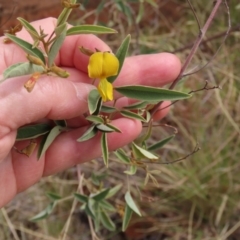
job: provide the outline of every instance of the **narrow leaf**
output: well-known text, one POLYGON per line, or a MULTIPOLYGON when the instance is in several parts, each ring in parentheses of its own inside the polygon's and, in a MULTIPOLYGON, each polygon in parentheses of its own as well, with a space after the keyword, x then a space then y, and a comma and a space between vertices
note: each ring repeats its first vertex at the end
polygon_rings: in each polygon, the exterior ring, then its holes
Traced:
POLYGON ((176 100, 185 99, 191 97, 191 95, 181 92, 170 90, 159 88, 153 87, 149 87, 137 85, 133 86, 130 86, 116 87, 115 90, 127 97, 144 101, 158 101, 171 100, 169 101, 176 100))
POLYGON ((109 202, 105 200, 102 200, 98 202, 98 203, 100 207, 109 211, 114 212, 116 211, 115 207, 109 203, 109 202))
POLYGON ((126 58, 130 42, 131 38, 131 37, 129 34, 123 41, 120 47, 119 48, 116 53, 116 57, 118 58, 119 62, 119 67, 118 74, 115 76, 109 77, 108 80, 110 83, 113 83, 116 79, 121 71, 122 67, 124 63, 125 58, 126 58))
POLYGON ((77 139, 77 142, 81 142, 86 141, 92 138, 97 135, 98 130, 97 130, 95 125, 92 125, 81 137, 77 139))
POLYGON ((33 64, 29 62, 25 62, 23 63, 19 63, 12 65, 6 69, 3 73, 3 77, 4 77, 0 82, 6 80, 4 79, 15 77, 27 75, 32 74, 36 72, 43 72, 44 70, 45 69, 41 66, 33 64))
POLYGON ((159 149, 160 148, 161 148, 175 137, 175 135, 172 135, 172 136, 165 138, 154 144, 148 147, 149 152, 150 151, 154 151, 159 149))
POLYGON ((30 125, 24 126, 18 129, 17 131, 17 135, 16 140, 20 140, 33 139, 45 134, 49 132, 52 128, 49 124, 43 123, 39 123, 41 124, 30 125))
POLYGON ((88 197, 88 196, 82 194, 76 193, 74 193, 74 197, 79 201, 82 203, 87 203, 89 198, 88 197))
POLYGON ((37 48, 33 48, 33 45, 29 43, 24 40, 21 39, 16 36, 9 34, 5 34, 7 37, 8 38, 16 44, 25 51, 25 52, 31 54, 29 55, 33 55, 39 58, 44 62, 42 63, 45 63, 45 59, 43 53, 37 48))
POLYGON ((65 27, 61 33, 56 39, 51 46, 50 51, 49 49, 48 62, 48 66, 50 67, 52 66, 57 55, 58 54, 61 47, 65 39, 66 35, 67 28, 67 24, 65 22, 65 27))
POLYGON ((56 203, 52 202, 45 208, 47 209, 45 209, 38 214, 31 218, 30 221, 36 222, 43 219, 47 218, 51 213, 53 210, 55 206, 55 204, 56 203))
POLYGON ((26 20, 20 17, 18 17, 17 20, 20 21, 20 22, 31 36, 34 41, 39 38, 39 35, 37 31, 33 26, 33 25, 26 20))
POLYGON ((122 184, 119 184, 117 185, 111 189, 109 191, 106 197, 104 198, 106 199, 111 198, 113 196, 118 192, 119 192, 120 188, 121 190, 122 184))
POLYGON ((125 118, 126 117, 139 120, 143 122, 146 122, 146 119, 145 118, 141 116, 136 113, 126 110, 122 110, 121 112, 120 110, 121 116, 122 114, 125 118))
POLYGON ((68 9, 64 8, 59 16, 57 20, 57 27, 63 24, 67 21, 70 14, 72 10, 73 9, 68 9))
POLYGON ((130 163, 130 160, 126 153, 122 150, 124 149, 119 149, 114 152, 114 153, 120 161, 121 161, 128 164, 130 163))
POLYGON ((62 197, 57 194, 49 192, 45 194, 51 199, 49 200, 56 201, 57 201, 61 199, 62 197))
POLYGON ((132 215, 133 211, 132 210, 128 205, 127 203, 125 207, 123 222, 122 225, 122 231, 124 232, 127 228, 130 222, 132 215))
POLYGON ((68 29, 67 32, 67 36, 71 35, 84 34, 110 34, 117 33, 117 31, 113 29, 107 27, 94 25, 78 25, 80 26, 75 26, 68 29))
POLYGON ((91 198, 95 200, 96 201, 100 201, 104 199, 107 195, 110 189, 106 189, 98 193, 91 195, 91 198))
POLYGON ((107 168, 108 166, 108 153, 109 155, 108 150, 107 135, 106 133, 102 133, 101 140, 101 146, 103 157, 104 163, 106 166, 107 168))
POLYGON ((157 160, 158 158, 159 157, 153 154, 147 150, 140 147, 133 142, 132 145, 133 147, 139 151, 142 156, 148 159, 153 159, 157 160))
POLYGON ((114 131, 120 133, 122 133, 120 129, 113 125, 109 123, 107 123, 106 126, 110 128, 114 131))
POLYGON ((65 129, 60 126, 56 126, 53 128, 52 129, 47 136, 47 137, 43 146, 38 152, 38 159, 40 159, 45 153, 49 147, 56 138, 62 131, 63 129, 65 129))
POLYGON ((96 128, 102 132, 105 133, 115 132, 115 129, 112 128, 104 124, 99 124, 95 126, 97 127, 96 128))
POLYGON ((88 96, 88 106, 90 114, 90 115, 94 114, 97 110, 99 106, 99 102, 101 101, 101 97, 98 91, 98 90, 95 89, 91 91, 88 96))
POLYGON ((131 195, 129 191, 127 191, 125 195, 125 200, 127 204, 134 212, 140 216, 141 216, 141 214, 131 195))
POLYGON ((131 165, 129 168, 129 170, 123 172, 128 175, 132 175, 136 174, 137 168, 137 166, 136 165, 131 165))
POLYGON ((145 101, 141 101, 127 106, 122 107, 125 109, 132 110, 138 109, 142 109, 146 107, 149 103, 145 101))
POLYGON ((102 117, 93 115, 89 115, 91 116, 86 117, 86 120, 90 121, 90 122, 98 124, 99 122, 100 124, 104 123, 104 121, 102 117))
POLYGON ((101 221, 104 227, 110 231, 115 231, 116 227, 114 223, 102 208, 101 208, 99 212, 101 221))
POLYGON ((101 110, 99 111, 106 113, 113 113, 117 111, 117 109, 113 107, 107 106, 102 105, 101 108, 101 110))

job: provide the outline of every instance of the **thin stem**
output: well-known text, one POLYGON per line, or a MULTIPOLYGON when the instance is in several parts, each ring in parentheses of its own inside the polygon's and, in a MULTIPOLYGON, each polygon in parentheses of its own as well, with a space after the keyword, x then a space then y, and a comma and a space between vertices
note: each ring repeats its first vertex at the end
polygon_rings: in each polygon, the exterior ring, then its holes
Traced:
MULTIPOLYGON (((182 67, 180 72, 178 76, 173 82, 170 86, 169 89, 170 90, 174 89, 174 88, 177 84, 182 78, 184 74, 185 71, 191 62, 201 43, 205 35, 215 16, 217 11, 223 0, 217 0, 205 24, 201 30, 200 29, 199 35, 196 40, 191 50, 191 51, 182 67)), ((154 107, 151 111, 151 114, 153 118, 154 113, 156 113, 157 112, 159 107, 162 103, 162 101, 157 104, 154 107)))

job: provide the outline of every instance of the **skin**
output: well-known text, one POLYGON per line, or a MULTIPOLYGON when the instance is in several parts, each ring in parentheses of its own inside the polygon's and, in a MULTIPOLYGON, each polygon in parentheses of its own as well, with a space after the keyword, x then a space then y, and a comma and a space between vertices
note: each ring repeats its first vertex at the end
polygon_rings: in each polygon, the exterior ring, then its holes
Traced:
MULTIPOLYGON (((87 129, 86 122, 82 116, 87 112, 87 98, 88 94, 94 87, 88 77, 87 68, 89 57, 82 54, 77 47, 82 46, 93 50, 96 48, 102 51, 106 51, 110 50, 108 46, 94 35, 67 36, 55 63, 70 72, 70 77, 66 79, 52 76, 42 76, 39 80, 31 93, 27 92, 23 85, 28 80, 28 76, 18 77, 8 79, 0 85, 0 207, 2 207, 14 198, 16 194, 28 188, 39 181, 42 177, 57 173, 75 165, 95 158, 101 156, 100 137, 99 135, 88 141, 80 143, 76 141, 87 129), (41 160, 37 162, 37 148, 29 158, 16 152, 13 148, 14 146, 21 149, 28 145, 29 141, 14 142, 18 128, 24 125, 41 121, 45 121, 48 119, 66 119, 69 125, 76 128, 58 136, 41 160)), ((179 59, 174 55, 167 53, 161 53, 159 54, 134 56, 126 59, 124 66, 120 75, 114 83, 115 86, 134 84, 138 84, 152 86, 162 86, 173 81, 180 72, 181 65, 179 59)), ((142 127, 140 121, 120 117, 112 121, 112 124, 119 128, 123 134, 115 133, 108 134, 109 150, 111 151, 123 146, 131 142, 141 133, 142 127)), ((0 75, 9 66, 16 63, 26 61, 26 54, 18 47, 14 44, 4 44, 0 37, 0 75)), ((56 24, 56 19, 48 18, 32 23, 38 30, 40 25, 49 35, 56 24)), ((130 100, 115 93, 115 98, 119 99, 118 104, 123 105, 129 104, 130 100)), ((31 37, 24 29, 16 35, 26 40, 32 42, 31 37)), ((159 120, 166 115, 168 110, 166 109, 155 114, 155 120, 159 120)), ((167 102, 163 104, 166 106, 167 102)))

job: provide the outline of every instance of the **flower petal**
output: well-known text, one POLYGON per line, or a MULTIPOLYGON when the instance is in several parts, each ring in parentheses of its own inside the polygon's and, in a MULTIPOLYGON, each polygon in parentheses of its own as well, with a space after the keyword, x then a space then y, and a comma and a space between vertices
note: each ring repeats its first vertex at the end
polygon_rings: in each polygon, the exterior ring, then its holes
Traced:
POLYGON ((113 85, 107 81, 108 80, 104 78, 102 79, 101 79, 98 86, 98 90, 104 102, 113 100, 113 85))
POLYGON ((103 70, 102 71, 103 63, 103 52, 96 52, 90 56, 88 67, 88 74, 90 78, 101 78, 103 70))
POLYGON ((116 56, 108 52, 103 52, 103 58, 102 73, 102 77, 105 78, 116 75, 118 74, 119 64, 119 62, 116 56))

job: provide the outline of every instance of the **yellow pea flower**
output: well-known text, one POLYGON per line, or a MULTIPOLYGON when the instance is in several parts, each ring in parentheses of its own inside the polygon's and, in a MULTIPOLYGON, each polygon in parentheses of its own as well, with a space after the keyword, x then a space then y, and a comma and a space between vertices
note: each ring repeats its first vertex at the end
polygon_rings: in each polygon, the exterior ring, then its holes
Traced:
POLYGON ((98 86, 98 90, 103 100, 104 101, 113 100, 113 87, 111 83, 107 81, 107 77, 117 75, 119 67, 119 62, 117 58, 112 54, 108 52, 96 52, 90 56, 88 68, 88 74, 90 78, 96 78, 100 79, 100 82, 98 86))

